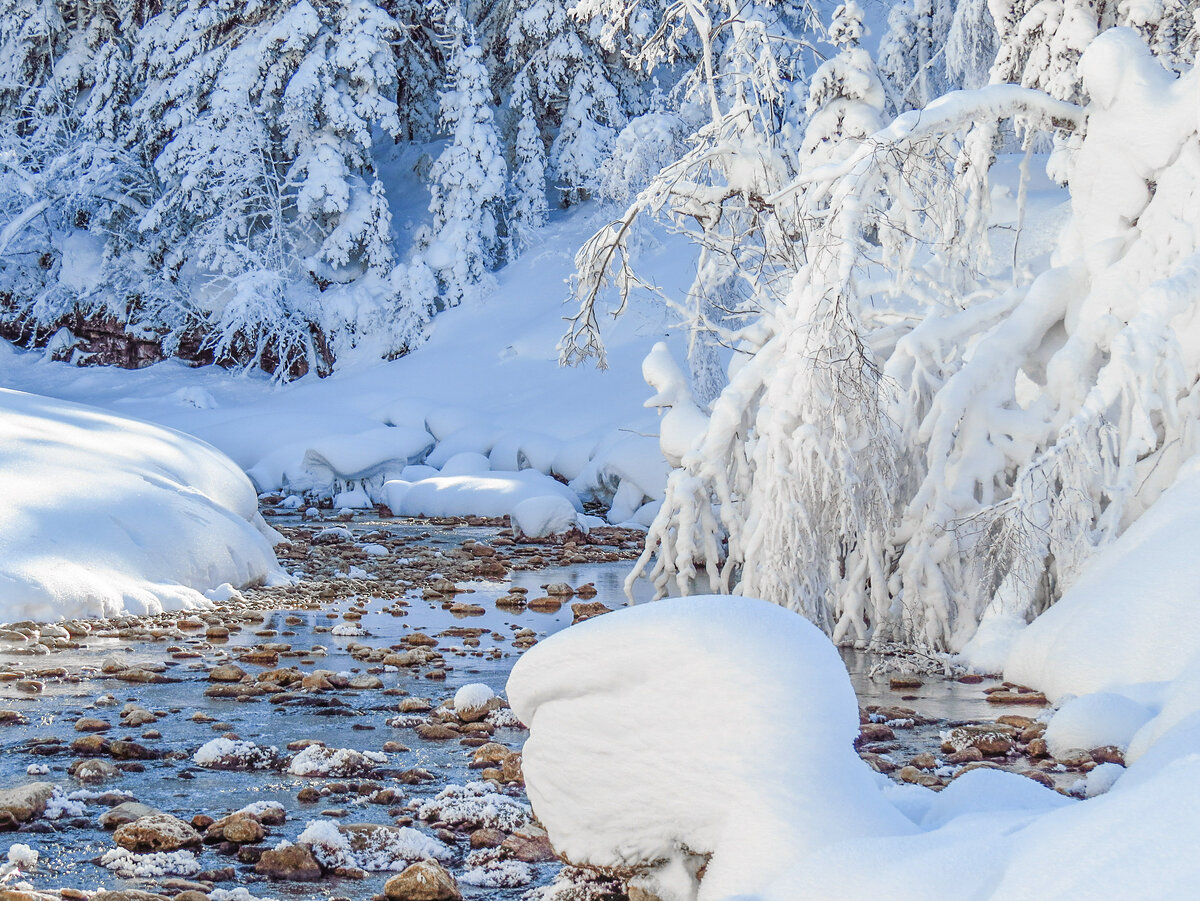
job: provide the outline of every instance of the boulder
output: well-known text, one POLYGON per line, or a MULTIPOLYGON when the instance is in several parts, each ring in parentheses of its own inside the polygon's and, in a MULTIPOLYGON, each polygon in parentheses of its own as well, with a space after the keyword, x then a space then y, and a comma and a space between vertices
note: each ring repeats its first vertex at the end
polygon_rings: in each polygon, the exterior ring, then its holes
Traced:
POLYGON ((388 901, 460 901, 462 895, 454 878, 444 867, 432 860, 425 860, 414 863, 387 881, 384 887, 384 893, 388 901))
POLYGON ((26 822, 44 813, 47 802, 54 792, 54 785, 47 782, 36 782, 10 789, 0 789, 0 811, 8 811, 18 822, 26 822))
POLYGON ((160 813, 161 811, 136 801, 127 801, 109 809, 99 816, 98 821, 101 828, 111 831, 121 826, 135 821, 140 818, 160 813))
POLYGON ((201 845, 201 836, 192 826, 168 814, 158 813, 146 816, 120 826, 115 830, 113 837, 116 844, 131 851, 140 852, 170 852, 185 848, 201 845))
POLYGON ((306 882, 319 881, 323 872, 308 846, 298 844, 294 844, 282 848, 264 851, 255 867, 255 872, 274 880, 284 880, 306 882))

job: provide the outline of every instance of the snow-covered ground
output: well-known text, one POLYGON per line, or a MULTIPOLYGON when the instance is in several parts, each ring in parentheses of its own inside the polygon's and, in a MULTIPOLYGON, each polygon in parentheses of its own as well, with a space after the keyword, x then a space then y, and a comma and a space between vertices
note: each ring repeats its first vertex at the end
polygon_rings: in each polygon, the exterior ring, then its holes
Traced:
POLYGON ((271 532, 260 517, 251 483, 222 453, 181 433, 109 414, 97 409, 0 388, 0 478, 6 489, 0 512, 0 621, 44 620, 193 607, 208 603, 204 593, 283 577, 271 548, 271 532))
MULTIPOLYGON (((827 638, 802 619, 765 602, 736 598, 689 598, 622 610, 557 634, 524 655, 507 684, 514 710, 531 728, 524 765, 530 799, 556 846, 580 864, 652 866, 640 883, 666 901, 748 898, 794 901, 799 898, 1189 898, 1200 875, 1193 810, 1200 793, 1200 715, 1196 668, 1167 688, 1164 711, 1133 737, 1128 771, 1115 763, 1095 768, 1075 801, 1014 773, 985 769, 967 771, 940 792, 874 775, 852 750, 858 713, 845 671, 827 638), (713 855, 698 888, 694 875, 705 854, 713 855), (704 732, 697 723, 721 723, 721 729, 704 732)), ((1080 721, 1129 727, 1129 708, 1109 698, 1059 732, 1073 740, 1114 739, 1117 732, 1082 732, 1080 721)), ((1064 653, 1063 670, 1079 667, 1082 650, 1064 653)), ((1117 665, 1112 680, 1134 677, 1117 665)))
MULTIPOLYGON (((46 401, 8 399, 0 417, 26 416, 0 433, 6 472, 21 476, 2 539, 13 549, 5 558, 6 576, 39 588, 7 593, 0 619, 107 614, 197 604, 205 590, 262 579, 272 566, 264 540, 242 540, 254 512, 254 492, 282 492, 298 507, 320 497, 351 508, 387 504, 402 514, 518 516, 526 532, 588 525, 580 502, 594 498, 615 506, 613 520, 649 523, 668 471, 658 447, 656 412, 642 405, 653 392, 641 379, 641 359, 669 332, 666 314, 652 305, 613 324, 609 345, 610 369, 558 367, 557 348, 574 251, 603 214, 591 208, 563 218, 545 232, 547 243, 500 272, 496 294, 439 315, 428 341, 408 356, 391 362, 347 359, 332 377, 279 384, 260 374, 192 367, 171 360, 135 372, 105 367, 79 368, 0 342, 0 385, 99 408, 89 413, 46 401), (31 417, 40 409, 57 424, 57 457, 30 458, 31 417), (131 417, 194 435, 228 455, 233 467, 212 450, 141 424, 122 425, 111 416, 131 417), (167 468, 172 496, 135 488, 144 473, 167 468), (202 494, 209 507, 236 512, 222 515, 224 534, 191 515, 202 494)), ((661 244, 646 251, 647 270, 665 285, 687 284, 691 254, 661 244)))

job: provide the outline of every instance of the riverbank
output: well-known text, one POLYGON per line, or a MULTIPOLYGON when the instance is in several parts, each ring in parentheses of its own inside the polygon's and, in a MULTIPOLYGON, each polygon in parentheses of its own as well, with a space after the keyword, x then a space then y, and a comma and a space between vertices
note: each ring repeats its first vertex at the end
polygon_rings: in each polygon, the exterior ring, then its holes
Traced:
MULTIPOLYGON (((391 881, 419 859, 436 859, 466 898, 515 898, 545 885, 548 898, 611 891, 615 884, 561 865, 527 806, 520 769, 520 749, 527 734, 500 696, 518 655, 551 633, 625 603, 620 583, 640 548, 641 533, 609 528, 557 540, 517 541, 501 520, 389 520, 361 514, 309 521, 269 505, 262 511, 286 539, 276 549, 294 584, 235 592, 209 610, 56 624, 12 623, 0 630, 0 777, 8 788, 8 843, 38 852, 37 868, 12 867, 8 885, 26 882, 34 895, 0 895, 7 901, 43 895, 69 900, 103 889, 100 901, 147 900, 140 892, 197 901, 199 893, 217 901, 276 897, 403 898, 391 881), (119 821, 149 809, 178 819, 177 837, 130 839, 113 831, 119 821)), ((862 707, 858 751, 867 763, 893 780, 938 788, 980 765, 1010 769, 1066 791, 1101 761, 1096 757, 1055 761, 1041 754, 1038 697, 977 677, 871 679, 868 656, 845 654, 862 707)))

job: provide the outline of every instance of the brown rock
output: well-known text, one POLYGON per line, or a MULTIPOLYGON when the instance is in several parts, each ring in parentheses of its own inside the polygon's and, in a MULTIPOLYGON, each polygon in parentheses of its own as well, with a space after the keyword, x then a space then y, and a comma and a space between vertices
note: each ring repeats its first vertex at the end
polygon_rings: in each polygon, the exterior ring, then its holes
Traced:
POLYGON ((111 724, 100 719, 84 717, 76 721, 74 725, 75 730, 79 732, 100 732, 110 730, 111 724))
POLYGON ((255 872, 271 879, 310 882, 318 881, 321 877, 321 869, 308 846, 295 844, 281 849, 264 851, 255 867, 255 872))
POLYGON ((5 811, 12 815, 14 819, 20 822, 26 822, 40 815, 45 811, 47 802, 54 792, 54 785, 47 782, 36 782, 10 789, 0 789, 0 811, 5 811))
POLYGON ((442 740, 455 739, 460 737, 459 731, 445 724, 431 723, 425 723, 417 726, 415 731, 420 738, 431 741, 438 741, 442 740))
POLYGON ((477 830, 470 835, 469 844, 472 849, 489 848, 499 847, 504 842, 507 837, 504 832, 498 829, 485 827, 477 830))
POLYGON ((413 864, 387 881, 384 887, 384 893, 388 901, 460 901, 462 896, 454 877, 443 867, 433 860, 424 860, 413 864))
POLYGON ((1045 758, 1049 756, 1049 752, 1047 742, 1042 738, 1038 737, 1029 741, 1027 748, 1027 752, 1031 758, 1045 758))
POLYGON ((942 744, 942 751, 948 754, 963 750, 968 747, 975 747, 985 756, 1000 756, 1007 753, 1013 745, 1009 733, 1011 727, 1002 726, 1001 727, 981 726, 961 726, 952 730, 942 744))
POLYGON ((71 742, 70 749, 72 753, 82 756, 92 756, 101 754, 106 752, 108 748, 108 740, 101 735, 93 733, 81 736, 71 742))
POLYGON ((1118 747, 1109 745, 1096 748, 1091 751, 1091 756, 1094 761, 1099 764, 1104 763, 1115 763, 1124 766, 1125 760, 1123 751, 1118 747))
POLYGON ((247 674, 242 668, 232 663, 226 663, 214 667, 209 673, 208 677, 210 681, 226 683, 238 682, 247 674))
POLYGON ((964 764, 981 761, 983 759, 983 755, 979 748, 971 746, 950 754, 947 758, 948 763, 959 765, 964 764))
POLYGON ((142 817, 132 822, 119 826, 113 834, 113 839, 118 845, 131 851, 140 852, 176 851, 182 848, 198 846, 201 842, 201 835, 188 824, 169 814, 158 813, 142 817))
POLYGON ((895 737, 894 731, 886 725, 881 723, 869 723, 861 725, 858 740, 858 744, 893 740, 895 737))
POLYGON ((531 829, 524 832, 511 834, 501 843, 501 848, 509 851, 512 856, 519 860, 530 863, 544 862, 556 860, 557 856, 544 831, 531 829))
POLYGON ((122 773, 111 763, 102 759, 93 758, 78 763, 70 768, 70 772, 73 777, 84 783, 94 783, 120 777, 122 773))
POLYGON ((112 830, 127 823, 133 822, 141 817, 153 815, 162 812, 147 805, 134 801, 127 801, 109 809, 99 816, 98 823, 104 830, 112 830))
POLYGON ((1056 756, 1055 758, 1058 763, 1071 768, 1078 768, 1090 763, 1094 763, 1092 756, 1087 750, 1077 748, 1068 750, 1062 754, 1056 756))
POLYGON ((1001 690, 987 695, 987 702, 995 704, 1013 704, 1046 706, 1048 702, 1044 694, 1040 692, 1022 692, 1006 690, 1001 690))
POLYGON ((604 613, 611 612, 611 609, 601 602, 596 601, 572 603, 571 607, 573 614, 573 625, 604 613))

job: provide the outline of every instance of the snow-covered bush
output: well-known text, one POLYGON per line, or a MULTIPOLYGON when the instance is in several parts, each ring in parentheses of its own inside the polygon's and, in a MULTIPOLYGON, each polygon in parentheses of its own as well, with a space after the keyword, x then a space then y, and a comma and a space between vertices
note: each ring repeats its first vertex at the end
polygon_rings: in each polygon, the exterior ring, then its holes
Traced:
MULTIPOLYGON (((1031 618, 1059 595, 1095 548, 1113 539, 1157 497, 1195 448, 1194 386, 1200 366, 1187 341, 1200 235, 1186 209, 1200 181, 1195 71, 1178 78, 1161 68, 1133 30, 1115 28, 1091 42, 1079 66, 1090 104, 1084 109, 1036 90, 1003 84, 949 95, 867 137, 843 162, 811 170, 769 196, 777 217, 786 206, 808 229, 807 254, 782 302, 766 306, 752 327, 732 335, 737 354, 702 441, 673 474, 638 572, 649 572, 661 591, 690 591, 696 561, 706 561, 710 585, 770 599, 803 612, 840 640, 892 638, 951 649, 964 648, 983 618, 1031 618), (1069 181, 1072 216, 1051 259, 1024 248, 1029 193, 1020 186, 1014 208, 992 210, 996 144, 1014 119, 1024 128, 1078 132, 1069 181)), ((597 291, 614 259, 583 250, 580 279, 597 291)), ((594 293, 586 296, 567 349, 594 341, 594 293)), ((630 285, 626 261, 616 261, 618 283, 630 285)), ((618 237, 597 238, 620 251, 618 237)))

